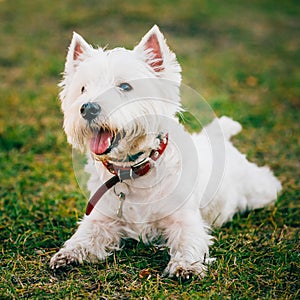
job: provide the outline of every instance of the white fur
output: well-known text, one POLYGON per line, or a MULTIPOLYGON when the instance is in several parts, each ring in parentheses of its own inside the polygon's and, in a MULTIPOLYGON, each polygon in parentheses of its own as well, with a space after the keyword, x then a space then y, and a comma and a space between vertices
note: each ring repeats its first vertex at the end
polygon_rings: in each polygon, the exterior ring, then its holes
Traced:
POLYGON ((164 153, 148 174, 140 178, 119 183, 105 194, 90 215, 83 218, 76 232, 52 258, 50 264, 52 268, 58 268, 72 262, 92 261, 103 259, 113 251, 119 249, 120 239, 125 238, 141 239, 146 242, 160 238, 162 244, 168 247, 171 259, 165 271, 170 276, 177 275, 187 279, 192 274, 204 275, 206 268, 205 263, 209 261, 209 247, 212 243, 209 226, 219 226, 231 219, 236 212, 262 207, 275 201, 278 193, 281 189, 281 184, 267 167, 258 167, 249 161, 230 143, 230 138, 241 130, 241 125, 227 117, 216 119, 203 129, 201 133, 190 136, 178 122, 175 113, 181 111, 179 89, 181 78, 179 65, 176 60, 175 54, 170 51, 158 27, 154 26, 132 51, 121 48, 110 50, 94 49, 83 40, 78 34, 74 33, 67 58, 60 96, 64 115, 64 128, 69 141, 75 148, 86 149, 89 159, 86 171, 91 174, 88 187, 92 195, 100 185, 112 176, 99 161, 94 160, 88 149, 92 129, 105 127, 115 131, 124 130, 126 134, 115 149, 110 152, 105 159, 122 161, 128 153, 144 152, 146 157, 159 143, 157 136, 160 131, 168 132, 170 141, 164 153), (89 100, 101 104, 101 114, 90 127, 80 114, 80 107, 89 100), (116 212, 121 205, 117 194, 122 191, 126 197, 122 210, 122 217, 118 218, 116 212), (118 85, 123 82, 130 82, 134 89, 129 92, 120 91, 118 85), (159 51, 155 53, 148 41, 152 38, 159 44, 159 51), (152 63, 160 59, 162 55, 159 67, 152 63), (84 85, 86 91, 81 94, 81 89, 84 85))

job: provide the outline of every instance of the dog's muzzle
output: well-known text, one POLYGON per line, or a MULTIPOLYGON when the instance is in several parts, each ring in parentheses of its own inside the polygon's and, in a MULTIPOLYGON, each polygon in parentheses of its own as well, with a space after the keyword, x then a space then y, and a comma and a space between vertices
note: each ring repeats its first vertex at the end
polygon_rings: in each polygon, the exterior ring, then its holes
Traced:
POLYGON ((101 112, 101 108, 100 105, 94 102, 87 102, 82 105, 80 109, 80 112, 82 116, 85 120, 90 121, 94 120, 99 114, 101 112))

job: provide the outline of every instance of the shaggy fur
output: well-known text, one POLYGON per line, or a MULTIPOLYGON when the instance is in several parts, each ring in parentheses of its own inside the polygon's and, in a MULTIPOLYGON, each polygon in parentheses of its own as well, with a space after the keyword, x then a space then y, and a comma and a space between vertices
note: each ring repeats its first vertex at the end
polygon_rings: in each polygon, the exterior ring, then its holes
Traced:
POLYGON ((230 138, 241 130, 241 125, 227 117, 216 119, 198 134, 189 135, 179 123, 175 115, 181 111, 180 94, 181 69, 174 54, 169 49, 158 27, 154 26, 133 50, 118 48, 111 50, 93 48, 84 41, 82 37, 74 33, 67 57, 60 95, 64 117, 64 129, 71 144, 76 148, 86 151, 89 159, 86 170, 91 175, 88 186, 92 196, 102 183, 113 176, 101 163, 108 161, 118 166, 132 166, 148 158, 152 150, 157 148, 160 142, 159 137, 161 133, 169 133, 169 142, 165 151, 159 159, 151 162, 152 168, 148 174, 133 180, 125 180, 106 192, 90 215, 84 216, 76 232, 52 258, 50 264, 53 269, 75 262, 103 260, 113 251, 119 249, 120 240, 124 238, 141 239, 145 242, 160 238, 161 243, 169 249, 170 261, 165 270, 166 275, 188 278, 193 274, 204 275, 209 257, 209 246, 213 243, 210 233, 210 226, 220 226, 231 219, 236 212, 263 207, 275 201, 278 193, 281 189, 281 184, 267 167, 259 167, 249 161, 230 143, 230 138), (87 103, 97 103, 98 112, 87 120, 84 108, 87 103), (120 192, 126 197, 120 206, 120 192), (115 213, 121 209, 121 214, 115 213))

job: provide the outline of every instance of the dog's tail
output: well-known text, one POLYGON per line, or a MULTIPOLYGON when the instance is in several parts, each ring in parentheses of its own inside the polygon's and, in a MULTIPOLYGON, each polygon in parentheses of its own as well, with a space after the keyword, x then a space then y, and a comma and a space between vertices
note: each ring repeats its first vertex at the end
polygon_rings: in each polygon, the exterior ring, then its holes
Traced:
POLYGON ((232 136, 237 135, 242 129, 242 127, 240 123, 236 121, 235 121, 230 118, 226 116, 222 116, 222 117, 218 119, 218 121, 220 125, 223 132, 224 137, 229 140, 232 136))
POLYGON ((218 135, 222 134, 226 140, 228 140, 233 136, 239 133, 242 129, 242 128, 241 124, 237 122, 226 116, 222 116, 221 118, 217 118, 213 120, 210 124, 205 127, 205 130, 210 134, 214 135, 218 135))

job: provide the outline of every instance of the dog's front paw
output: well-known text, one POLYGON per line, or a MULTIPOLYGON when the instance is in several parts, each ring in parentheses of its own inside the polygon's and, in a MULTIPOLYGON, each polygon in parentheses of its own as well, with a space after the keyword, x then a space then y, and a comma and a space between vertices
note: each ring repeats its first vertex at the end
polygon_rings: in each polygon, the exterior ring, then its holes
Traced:
POLYGON ((205 265, 200 262, 188 263, 190 262, 185 261, 175 260, 171 260, 168 265, 164 272, 164 275, 166 275, 170 277, 175 277, 185 281, 190 279, 194 276, 196 275, 202 278, 205 276, 206 272, 207 269, 205 265))
POLYGON ((82 263, 82 260, 81 255, 79 255, 78 251, 77 251, 73 249, 73 250, 63 248, 53 256, 50 261, 50 267, 53 269, 57 269, 66 266, 66 265, 78 262, 78 263, 82 263))

